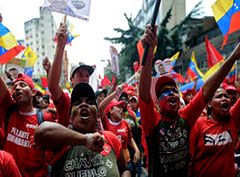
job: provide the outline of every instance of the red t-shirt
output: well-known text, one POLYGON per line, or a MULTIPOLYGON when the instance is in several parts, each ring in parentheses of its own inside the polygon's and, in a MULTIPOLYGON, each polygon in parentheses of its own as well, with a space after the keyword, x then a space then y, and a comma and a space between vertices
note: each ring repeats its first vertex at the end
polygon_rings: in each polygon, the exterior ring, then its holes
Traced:
MULTIPOLYGON (((12 154, 15 160, 20 172, 21 172, 22 176, 47 176, 48 172, 46 159, 45 152, 35 146, 34 139, 34 132, 38 125, 39 125, 36 113, 36 111, 28 113, 21 113, 16 110, 11 113, 9 120, 6 132, 6 141, 4 146, 4 150, 12 154)), ((7 110, 10 106, 14 104, 14 102, 11 97, 10 93, 6 93, 4 100, 4 105, 1 102, 0 109, 7 110)), ((45 121, 53 121, 54 119, 52 114, 44 112, 43 117, 45 121)))
MULTIPOLYGON (((143 101, 140 96, 139 98, 139 105, 141 114, 141 118, 142 124, 146 137, 151 136, 153 135, 154 127, 156 127, 161 119, 159 112, 157 112, 154 106, 154 103, 152 97, 148 103, 143 101)), ((189 127, 192 128, 197 119, 201 114, 206 105, 206 104, 202 95, 202 89, 199 90, 199 91, 188 105, 178 111, 179 116, 186 120, 189 127)))
POLYGON ((122 144, 122 148, 125 149, 127 148, 127 144, 131 141, 132 136, 130 128, 126 120, 123 119, 119 122, 113 122, 105 116, 104 121, 103 119, 103 124, 104 130, 106 130, 114 133, 120 140, 122 144))
POLYGON ((192 162, 190 170, 192 176, 197 176, 201 177, 203 176, 207 176, 230 177, 235 177, 234 162, 235 162, 234 157, 234 144, 236 143, 237 131, 239 128, 240 103, 240 99, 238 99, 237 103, 231 108, 230 113, 230 120, 227 122, 219 122, 215 120, 211 119, 206 116, 198 119, 191 133, 190 140, 190 151, 192 155, 192 162))
POLYGON ((68 127, 70 123, 70 110, 71 100, 68 94, 64 92, 62 92, 62 94, 60 98, 58 99, 60 100, 54 101, 54 104, 56 108, 58 116, 58 123, 60 123, 60 124, 65 126, 68 127))
POLYGON ((15 162, 11 154, 4 151, 0 150, 0 176, 3 177, 21 177, 21 175, 15 162))

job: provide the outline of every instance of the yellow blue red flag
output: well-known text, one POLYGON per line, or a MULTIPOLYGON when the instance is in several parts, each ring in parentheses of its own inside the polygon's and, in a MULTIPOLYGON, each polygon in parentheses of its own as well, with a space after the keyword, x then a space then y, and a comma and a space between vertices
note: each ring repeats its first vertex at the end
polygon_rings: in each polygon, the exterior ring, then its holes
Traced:
POLYGON ((203 75, 199 68, 198 68, 194 52, 192 52, 191 60, 188 67, 186 75, 187 75, 186 80, 191 81, 192 81, 196 78, 200 78, 199 79, 203 77, 203 75))
POLYGON ((224 36, 222 47, 226 44, 228 37, 228 35, 240 29, 240 24, 239 20, 240 16, 240 0, 217 0, 212 6, 212 8, 214 15, 216 21, 220 29, 224 36))
POLYGON ((23 50, 25 49, 25 47, 21 45, 19 45, 15 38, 7 28, 1 23, 0 24, 0 64, 5 64, 17 55, 23 50))
POLYGON ((35 64, 37 60, 37 56, 30 46, 27 46, 26 51, 25 49, 23 56, 22 54, 22 58, 26 60, 25 68, 26 67, 34 67, 35 64))
MULTIPOLYGON (((75 34, 74 25, 71 23, 67 21, 68 36, 67 39, 66 44, 72 45, 71 44, 72 40, 81 35, 77 34, 75 34)), ((57 36, 55 36, 54 41, 55 42, 57 43, 58 41, 57 36)))
POLYGON ((176 61, 179 57, 180 53, 180 51, 177 52, 170 58, 171 62, 171 66, 170 71, 172 71, 175 65, 176 61))

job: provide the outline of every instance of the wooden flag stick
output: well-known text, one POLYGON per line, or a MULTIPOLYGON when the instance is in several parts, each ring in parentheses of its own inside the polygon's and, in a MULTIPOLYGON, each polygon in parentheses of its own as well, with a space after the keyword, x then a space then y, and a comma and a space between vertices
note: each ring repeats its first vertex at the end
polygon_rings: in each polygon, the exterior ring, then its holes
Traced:
POLYGON ((64 15, 62 22, 64 24, 66 24, 67 15, 64 15))
MULTIPOLYGON (((158 13, 160 4, 161 2, 161 0, 157 0, 157 2, 156 2, 154 10, 152 19, 151 24, 152 30, 154 30, 155 23, 157 18, 158 13)), ((148 45, 146 46, 145 47, 142 59, 142 65, 145 65, 147 55, 148 53, 149 47, 148 45)))

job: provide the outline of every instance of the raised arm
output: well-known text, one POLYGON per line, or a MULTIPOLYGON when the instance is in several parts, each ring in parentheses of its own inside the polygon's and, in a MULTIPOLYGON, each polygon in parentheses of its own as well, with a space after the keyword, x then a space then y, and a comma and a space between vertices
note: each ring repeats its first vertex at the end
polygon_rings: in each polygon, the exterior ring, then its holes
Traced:
POLYGON ((156 30, 157 28, 154 29, 154 32, 152 32, 151 27, 152 26, 148 25, 144 34, 141 39, 142 43, 146 45, 146 44, 149 45, 148 55, 147 56, 145 65, 142 68, 142 70, 140 76, 139 91, 139 95, 143 101, 148 102, 150 99, 151 79, 152 65, 154 56, 153 52, 155 47, 157 43, 157 39, 156 30))
POLYGON ((225 61, 221 67, 222 68, 219 68, 217 72, 216 72, 209 78, 207 80, 204 84, 202 88, 203 90, 203 96, 205 101, 208 102, 212 97, 214 93, 219 87, 220 85, 223 81, 231 69, 234 64, 236 60, 240 58, 240 42, 235 48, 228 58, 225 61))
POLYGON ((54 101, 58 101, 62 93, 62 90, 60 86, 59 85, 61 73, 62 68, 63 54, 65 46, 67 39, 67 29, 66 25, 61 23, 57 33, 58 41, 54 58, 51 69, 50 70, 48 78, 48 84, 49 90, 54 101))
POLYGON ((3 97, 4 99, 6 92, 7 94, 8 88, 1 75, 0 77, 0 91, 1 89, 0 98, 0 105, 3 101, 3 97))
POLYGON ((121 94, 121 93, 123 89, 123 84, 122 84, 118 86, 117 87, 115 91, 114 91, 110 94, 100 103, 99 108, 99 114, 101 119, 103 119, 104 113, 104 111, 108 104, 116 97, 121 94))
POLYGON ((36 144, 44 148, 49 149, 55 149, 62 148, 60 147, 71 145, 69 146, 80 145, 85 145, 90 149, 99 153, 102 149, 103 144, 104 144, 102 135, 98 133, 83 134, 65 127, 57 123, 50 122, 46 121, 44 121, 35 131, 35 140, 36 144))
POLYGON ((48 78, 49 74, 51 68, 51 64, 48 58, 49 57, 45 57, 42 62, 42 65, 46 72, 48 78))

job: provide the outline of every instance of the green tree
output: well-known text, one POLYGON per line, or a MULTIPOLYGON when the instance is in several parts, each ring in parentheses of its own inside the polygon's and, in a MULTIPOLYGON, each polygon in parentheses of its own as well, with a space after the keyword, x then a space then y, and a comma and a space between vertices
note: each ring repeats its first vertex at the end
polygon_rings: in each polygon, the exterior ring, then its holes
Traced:
POLYGON ((121 46, 123 46, 119 54, 119 61, 120 71, 120 75, 118 79, 123 82, 124 80, 125 82, 125 75, 128 73, 133 74, 132 66, 134 61, 138 60, 138 55, 136 45, 138 41, 140 36, 142 35, 144 31, 141 29, 133 25, 133 22, 131 17, 127 17, 127 16, 125 13, 124 15, 127 20, 129 28, 128 30, 124 30, 119 28, 115 28, 114 31, 121 33, 120 37, 116 37, 112 38, 106 37, 105 40, 108 40, 112 42, 110 43, 117 44, 121 44, 121 46))
MULTIPOLYGON (((167 29, 167 25, 171 18, 171 14, 172 8, 170 8, 160 25, 158 25, 158 43, 157 50, 155 56, 154 63, 158 59, 164 59, 171 56, 175 53, 180 50, 185 51, 187 47, 183 38, 183 36, 187 36, 187 35, 192 29, 197 28, 195 24, 193 25, 189 22, 193 16, 199 15, 200 6, 201 2, 200 1, 193 9, 185 18, 182 22, 171 29, 167 29)), ((119 54, 119 58, 120 72, 119 80, 124 83, 125 79, 125 74, 133 74, 133 68, 132 66, 134 61, 139 61, 138 53, 137 50, 136 45, 144 31, 144 29, 141 29, 134 25, 131 17, 128 17, 125 13, 124 15, 128 23, 129 29, 125 30, 118 28, 116 28, 113 30, 121 34, 120 37, 113 37, 115 38, 106 37, 105 40, 109 40, 112 44, 121 44, 122 48, 119 54)), ((111 76, 108 77, 111 78, 111 76)))

